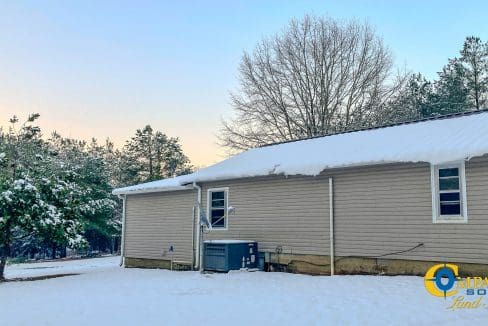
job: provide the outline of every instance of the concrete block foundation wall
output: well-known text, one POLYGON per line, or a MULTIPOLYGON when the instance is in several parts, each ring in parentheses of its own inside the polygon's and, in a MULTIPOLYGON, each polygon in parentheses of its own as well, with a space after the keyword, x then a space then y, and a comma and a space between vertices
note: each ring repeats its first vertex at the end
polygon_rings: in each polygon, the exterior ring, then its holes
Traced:
MULTIPOLYGON (((123 265, 128 268, 142 268, 163 269, 171 269, 171 261, 169 260, 150 259, 140 258, 134 258, 126 257, 124 260, 125 264, 123 265)), ((177 262, 173 262, 173 270, 186 271, 191 270, 191 265, 186 263, 177 262)))
MULTIPOLYGON (((335 274, 339 275, 358 274, 387 275, 412 275, 423 276, 430 267, 443 262, 425 261, 393 259, 354 257, 335 257, 335 274)), ((307 255, 281 254, 270 253, 269 269, 273 271, 281 271, 314 275, 330 275, 330 261, 329 256, 307 255)), ((461 263, 451 262, 459 266, 459 272, 460 276, 488 276, 488 265, 482 264, 461 263)))
MULTIPOLYGON (((337 275, 359 274, 378 275, 412 275, 423 276, 430 267, 443 262, 370 258, 354 257, 336 257, 335 270, 337 275)), ((273 272, 285 272, 306 274, 313 275, 330 275, 330 261, 329 256, 311 255, 282 254, 270 253, 266 262, 266 270, 273 272)), ((125 267, 171 269, 171 261, 167 260, 132 258, 125 258, 125 267)), ((482 264, 460 263, 452 262, 459 266, 459 270, 460 276, 481 276, 488 277, 488 265, 482 264)), ((175 262, 173 264, 173 270, 187 271, 192 269, 190 264, 175 262)))

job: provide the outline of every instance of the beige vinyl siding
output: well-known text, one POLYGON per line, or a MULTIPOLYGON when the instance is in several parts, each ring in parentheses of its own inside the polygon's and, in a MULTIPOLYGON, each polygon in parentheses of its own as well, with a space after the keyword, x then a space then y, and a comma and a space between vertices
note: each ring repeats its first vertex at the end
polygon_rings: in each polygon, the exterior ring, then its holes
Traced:
POLYGON ((420 243, 425 246, 411 252, 385 256, 384 259, 405 259, 484 263, 488 263, 488 161, 485 157, 466 162, 466 175, 468 210, 468 224, 432 224, 432 200, 429 164, 400 164, 340 170, 334 172, 335 183, 335 236, 337 256, 367 256, 374 257, 397 251, 406 250, 420 243))
POLYGON ((228 230, 219 230, 215 229, 205 235, 204 239, 241 239, 258 241, 259 251, 266 251, 275 252, 280 245, 284 253, 328 255, 329 239, 328 179, 323 177, 267 177, 263 178, 242 179, 202 184, 202 204, 207 210, 207 193, 209 188, 216 188, 229 187, 229 206, 235 207, 235 213, 228 216, 228 230))
MULTIPOLYGON (((228 230, 213 230, 204 235, 204 239, 245 239, 258 241, 261 251, 275 252, 280 245, 283 253, 329 255, 329 211, 328 176, 334 177, 335 253, 337 257, 346 256, 375 257, 386 255, 383 259, 407 259, 435 261, 478 263, 488 263, 488 156, 466 161, 466 174, 468 217, 468 224, 433 224, 432 219, 432 202, 430 165, 425 163, 397 164, 330 170, 317 177, 265 177, 230 180, 202 184, 202 208, 207 210, 207 189, 229 187, 229 205, 235 207, 235 213, 229 216, 228 230), (407 253, 387 255, 392 252, 407 250, 423 242, 423 247, 407 253)), ((161 254, 172 243, 176 246, 175 259, 190 262, 192 255, 192 208, 197 194, 192 191, 173 192, 127 196, 126 256, 137 258, 168 259, 161 254)))
POLYGON ((179 262, 192 263, 192 237, 193 207, 196 197, 196 193, 192 191, 176 191, 174 192, 167 192, 133 195, 127 195, 126 210, 125 251, 125 256, 133 258, 160 259, 172 259, 168 251, 170 244, 174 245, 174 260, 179 262))

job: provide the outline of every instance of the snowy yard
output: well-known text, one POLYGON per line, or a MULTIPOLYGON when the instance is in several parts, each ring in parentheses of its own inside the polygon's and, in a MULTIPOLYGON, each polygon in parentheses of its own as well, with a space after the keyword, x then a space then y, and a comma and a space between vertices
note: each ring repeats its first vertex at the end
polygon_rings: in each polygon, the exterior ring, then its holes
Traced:
POLYGON ((488 310, 484 308, 471 311, 448 311, 449 300, 432 297, 425 291, 422 277, 337 276, 333 277, 318 277, 278 273, 248 272, 234 272, 227 274, 211 274, 201 275, 196 272, 174 272, 163 270, 123 269, 118 266, 119 257, 110 257, 64 262, 13 265, 7 267, 7 277, 29 277, 54 274, 81 273, 80 275, 34 281, 0 283, 0 325, 196 325, 324 325, 328 324, 351 325, 359 324, 420 325, 434 324, 444 325, 465 324, 469 322, 487 322, 488 310))

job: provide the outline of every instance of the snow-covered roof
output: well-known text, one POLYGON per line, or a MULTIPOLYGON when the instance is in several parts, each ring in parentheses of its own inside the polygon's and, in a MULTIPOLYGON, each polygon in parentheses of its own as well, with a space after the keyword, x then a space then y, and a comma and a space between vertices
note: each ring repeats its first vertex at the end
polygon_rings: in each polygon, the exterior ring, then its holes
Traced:
POLYGON ((459 115, 431 120, 326 136, 251 149, 218 163, 190 174, 173 178, 116 189, 113 194, 124 194, 189 189, 184 186, 194 182, 203 182, 250 177, 273 175, 304 175, 315 176, 327 169, 404 162, 425 162, 434 164, 465 160, 488 153, 488 111, 481 111, 476 113, 459 115))

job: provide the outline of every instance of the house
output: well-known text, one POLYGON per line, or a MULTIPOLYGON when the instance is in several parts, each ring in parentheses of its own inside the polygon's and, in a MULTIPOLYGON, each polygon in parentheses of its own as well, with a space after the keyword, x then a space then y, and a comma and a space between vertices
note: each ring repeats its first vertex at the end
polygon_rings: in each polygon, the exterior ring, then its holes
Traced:
POLYGON ((180 268, 197 268, 200 262, 199 217, 203 214, 209 217, 214 227, 203 232, 203 239, 247 239, 257 241, 271 266, 283 270, 316 274, 341 273, 423 274, 434 262, 458 263, 461 273, 479 273, 488 271, 488 111, 478 111, 413 122, 282 143, 252 149, 191 174, 114 190, 124 201, 123 254, 125 266, 168 267, 171 260, 180 268))

